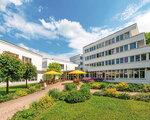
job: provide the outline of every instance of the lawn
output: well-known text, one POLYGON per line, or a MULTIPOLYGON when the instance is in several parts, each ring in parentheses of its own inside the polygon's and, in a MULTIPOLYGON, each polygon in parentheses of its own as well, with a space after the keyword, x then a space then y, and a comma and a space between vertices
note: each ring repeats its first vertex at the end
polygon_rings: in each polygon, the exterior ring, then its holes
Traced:
POLYGON ((73 104, 69 104, 64 102, 65 101, 60 101, 56 102, 56 104, 49 109, 41 114, 34 119, 37 120, 149 120, 150 118, 150 103, 141 101, 125 100, 117 99, 115 98, 103 97, 91 96, 93 97, 89 100, 85 102, 73 104))
MULTIPOLYGON (((12 86, 9 87, 9 93, 13 93, 17 90, 20 90, 26 88, 26 85, 24 84, 20 85, 12 86)), ((0 95, 5 95, 6 93, 6 87, 0 87, 0 95)), ((27 85, 30 86, 31 86, 35 84, 33 83, 29 84, 27 85)))

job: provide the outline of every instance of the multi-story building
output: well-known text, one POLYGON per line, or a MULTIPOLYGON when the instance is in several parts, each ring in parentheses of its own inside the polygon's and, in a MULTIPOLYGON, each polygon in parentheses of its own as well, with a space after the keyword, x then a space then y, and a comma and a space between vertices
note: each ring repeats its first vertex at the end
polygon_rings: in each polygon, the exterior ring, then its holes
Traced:
POLYGON ((42 78, 42 72, 41 74, 42 66, 42 55, 39 54, 26 49, 11 43, 1 40, 0 41, 0 54, 2 53, 6 53, 11 54, 18 58, 24 62, 29 62, 36 66, 38 72, 37 77, 35 80, 40 81, 42 78))
POLYGON ((130 26, 118 31, 114 33, 95 42, 88 45, 83 48, 84 66, 84 70, 88 72, 90 76, 96 77, 100 77, 107 80, 110 80, 118 82, 119 81, 133 82, 138 83, 150 83, 150 46, 148 46, 147 47, 144 33, 139 33, 139 31, 137 25, 138 24, 134 24, 130 26))
POLYGON ((54 63, 55 62, 60 64, 62 68, 62 71, 68 71, 75 70, 78 66, 78 65, 71 62, 66 61, 54 58, 43 58, 42 67, 44 71, 49 67, 47 66, 51 63, 54 63))
POLYGON ((78 69, 83 70, 83 55, 81 54, 80 54, 70 57, 70 61, 76 64, 78 64, 78 69))

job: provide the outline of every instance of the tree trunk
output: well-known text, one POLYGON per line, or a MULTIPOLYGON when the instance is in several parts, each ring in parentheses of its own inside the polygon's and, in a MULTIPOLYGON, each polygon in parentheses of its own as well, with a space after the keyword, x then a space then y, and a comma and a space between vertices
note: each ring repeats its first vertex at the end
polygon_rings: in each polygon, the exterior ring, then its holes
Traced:
POLYGON ((9 79, 7 79, 6 82, 6 94, 10 93, 9 92, 9 79))
POLYGON ((26 78, 26 88, 28 88, 28 80, 26 78))

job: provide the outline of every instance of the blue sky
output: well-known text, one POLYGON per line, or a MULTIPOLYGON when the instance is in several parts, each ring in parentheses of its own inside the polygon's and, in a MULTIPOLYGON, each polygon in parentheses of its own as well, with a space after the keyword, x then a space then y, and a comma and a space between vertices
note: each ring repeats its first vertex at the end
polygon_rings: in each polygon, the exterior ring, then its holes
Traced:
POLYGON ((8 41, 16 44, 30 50, 38 52, 42 54, 48 54, 64 59, 66 59, 71 56, 82 52, 82 47, 86 45, 112 33, 124 27, 132 24, 136 22, 138 24, 140 32, 146 32, 150 31, 150 0, 88 0, 0 0, 0 39, 8 41))

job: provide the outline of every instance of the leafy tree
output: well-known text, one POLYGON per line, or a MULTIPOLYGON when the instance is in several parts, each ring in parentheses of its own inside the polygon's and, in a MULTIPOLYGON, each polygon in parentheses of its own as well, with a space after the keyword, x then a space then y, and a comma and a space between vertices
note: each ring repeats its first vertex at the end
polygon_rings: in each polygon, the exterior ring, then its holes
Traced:
POLYGON ((55 71, 61 73, 61 65, 59 63, 55 62, 51 63, 50 63, 48 67, 48 71, 55 71))
POLYGON ((23 62, 22 64, 21 60, 9 54, 5 53, 6 54, 1 54, 0 57, 0 75, 1 81, 5 81, 6 83, 6 92, 8 95, 9 91, 9 81, 17 81, 21 79, 23 75, 24 71, 23 62))
POLYGON ((146 34, 145 32, 146 44, 150 45, 150 32, 147 32, 146 34))
POLYGON ((26 81, 26 87, 28 87, 28 80, 32 79, 32 78, 36 77, 37 73, 37 70, 35 66, 30 63, 24 63, 24 67, 25 71, 23 75, 23 79, 27 80, 26 81))
MULTIPOLYGON (((50 63, 48 67, 47 71, 55 71, 61 73, 61 69, 62 69, 60 64, 56 62, 52 62, 54 63, 50 63)), ((49 81, 49 82, 53 82, 54 84, 55 80, 55 75, 46 75, 46 81, 48 79, 53 81, 49 81)), ((56 75, 59 77, 60 77, 60 75, 56 75)))

